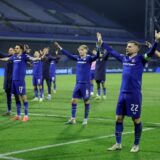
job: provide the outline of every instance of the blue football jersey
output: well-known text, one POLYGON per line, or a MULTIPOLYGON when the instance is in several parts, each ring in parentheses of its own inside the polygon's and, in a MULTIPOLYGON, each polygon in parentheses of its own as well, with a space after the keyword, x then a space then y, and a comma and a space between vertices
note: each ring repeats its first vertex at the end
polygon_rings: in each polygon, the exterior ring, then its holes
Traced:
POLYGON ((29 59, 30 56, 25 53, 23 53, 20 55, 14 54, 9 60, 13 62, 13 80, 23 80, 25 79, 26 69, 26 64, 29 59))
POLYGON ((33 64, 33 76, 35 76, 37 78, 41 78, 42 76, 42 64, 43 64, 41 60, 37 60, 39 61, 34 61, 33 64))
POLYGON ((122 78, 121 91, 124 92, 137 92, 141 91, 142 77, 143 71, 145 64, 147 61, 145 60, 143 55, 137 55, 131 58, 128 56, 124 56, 122 61, 123 67, 122 78))
POLYGON ((50 77, 52 77, 56 75, 56 65, 58 62, 60 58, 59 56, 54 57, 51 55, 50 55, 47 57, 50 63, 49 72, 50 77))
POLYGON ((143 70, 145 65, 148 60, 148 58, 154 55, 157 45, 157 43, 155 42, 152 47, 147 53, 143 54, 137 54, 136 56, 132 57, 126 56, 128 55, 121 54, 117 52, 106 44, 102 43, 104 44, 102 45, 110 54, 121 62, 122 62, 123 66, 122 80, 121 87, 121 92, 139 92, 141 91, 142 79, 143 70))
POLYGON ((50 72, 49 75, 50 73, 50 77, 55 76, 56 72, 56 63, 53 59, 50 63, 50 70, 49 68, 50 72))
POLYGON ((91 63, 96 60, 99 56, 99 51, 97 52, 98 54, 94 56, 87 55, 86 57, 81 57, 78 55, 73 55, 67 51, 63 49, 62 50, 61 49, 62 53, 69 57, 71 59, 77 62, 76 65, 76 82, 79 83, 89 83, 90 81, 90 73, 91 63))

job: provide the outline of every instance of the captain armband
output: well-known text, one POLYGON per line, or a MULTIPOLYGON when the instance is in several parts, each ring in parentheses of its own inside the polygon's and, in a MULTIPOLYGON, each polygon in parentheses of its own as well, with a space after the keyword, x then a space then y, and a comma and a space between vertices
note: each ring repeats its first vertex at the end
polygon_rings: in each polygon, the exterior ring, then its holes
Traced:
POLYGON ((149 58, 147 54, 144 54, 144 59, 148 61, 150 57, 149 58))

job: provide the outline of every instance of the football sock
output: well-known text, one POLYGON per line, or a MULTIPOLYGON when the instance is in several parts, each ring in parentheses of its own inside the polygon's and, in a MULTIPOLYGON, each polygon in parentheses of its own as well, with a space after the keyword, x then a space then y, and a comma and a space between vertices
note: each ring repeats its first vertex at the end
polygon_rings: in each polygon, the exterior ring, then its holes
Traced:
POLYGON ((36 88, 38 87, 34 88, 34 91, 35 97, 38 97, 38 88, 36 88))
POLYGON ((115 131, 116 142, 119 144, 121 144, 122 138, 123 127, 123 123, 121 122, 116 122, 115 131))
POLYGON ((106 88, 103 88, 103 95, 106 96, 106 88))
POLYGON ((43 89, 42 88, 38 89, 40 90, 40 98, 43 98, 43 89))
POLYGON ((85 113, 84 118, 87 119, 89 114, 90 108, 90 104, 85 104, 85 113))
POLYGON ((73 104, 72 102, 72 118, 75 118, 76 116, 77 104, 73 104))
POLYGON ((24 113, 26 117, 28 114, 28 102, 24 102, 23 105, 24 103, 24 113))
POLYGON ((12 111, 11 110, 11 93, 7 93, 7 102, 8 112, 12 111))
POLYGON ((54 90, 56 90, 56 81, 53 82, 54 86, 54 90))
POLYGON ((17 113, 18 116, 21 116, 21 102, 20 101, 16 101, 17 113))
POLYGON ((135 139, 134 143, 135 145, 139 145, 142 131, 142 123, 138 123, 140 124, 134 124, 135 128, 134 129, 134 133, 135 139))
POLYGON ((100 96, 101 94, 101 89, 99 87, 97 90, 97 95, 100 96))

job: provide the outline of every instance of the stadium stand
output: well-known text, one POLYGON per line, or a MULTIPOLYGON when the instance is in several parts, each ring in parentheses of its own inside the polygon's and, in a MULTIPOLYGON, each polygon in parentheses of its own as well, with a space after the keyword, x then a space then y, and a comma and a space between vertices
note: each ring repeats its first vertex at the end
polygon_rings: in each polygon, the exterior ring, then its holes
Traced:
POLYGON ((30 38, 39 39, 49 39, 66 40, 91 41, 95 41, 95 33, 98 31, 102 33, 105 37, 105 40, 114 41, 127 41, 130 39, 136 39, 141 41, 141 37, 139 37, 135 34, 132 34, 120 25, 100 15, 94 11, 81 4, 79 4, 73 0, 65 0, 67 1, 59 0, 54 1, 52 0, 47 0, 43 1, 35 0, 29 0, 25 1, 17 0, 0 0, 0 37, 11 39, 19 38, 26 39, 30 38), (31 7, 25 7, 29 5, 31 7))
POLYGON ((0 1, 0 13, 2 14, 1 19, 13 20, 17 20, 28 21, 30 18, 24 15, 18 11, 14 8, 8 5, 2 1, 0 1))

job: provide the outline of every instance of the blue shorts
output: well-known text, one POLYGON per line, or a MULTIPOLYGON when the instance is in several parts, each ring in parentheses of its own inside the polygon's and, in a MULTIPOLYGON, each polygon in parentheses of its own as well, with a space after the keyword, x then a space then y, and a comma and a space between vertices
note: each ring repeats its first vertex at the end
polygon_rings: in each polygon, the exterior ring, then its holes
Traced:
POLYGON ((142 94, 140 93, 120 93, 117 105, 116 111, 116 115, 125 115, 136 119, 139 118, 140 118, 141 112, 142 96, 142 94))
POLYGON ((12 88, 11 93, 15 95, 26 95, 26 87, 25 82, 23 79, 22 81, 18 80, 13 80, 12 83, 12 88))
POLYGON ((86 83, 77 83, 74 88, 74 89, 72 97, 75 98, 81 99, 82 97, 84 100, 88 100, 90 97, 90 84, 86 83))
POLYGON ((42 86, 42 77, 37 77, 33 76, 32 80, 33 86, 39 86, 37 85, 42 86))
POLYGON ((95 78, 95 70, 91 70, 90 73, 90 80, 94 80, 95 78))

